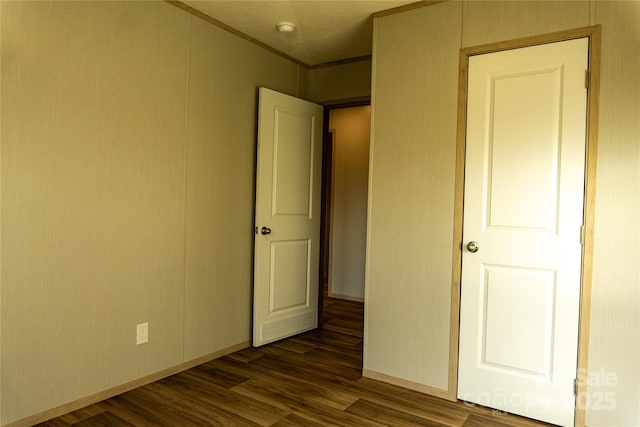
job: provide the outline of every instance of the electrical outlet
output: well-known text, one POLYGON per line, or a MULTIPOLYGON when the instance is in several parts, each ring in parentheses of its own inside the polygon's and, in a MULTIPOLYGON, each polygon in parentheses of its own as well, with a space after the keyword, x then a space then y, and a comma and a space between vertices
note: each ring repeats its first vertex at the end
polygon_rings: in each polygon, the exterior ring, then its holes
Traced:
POLYGON ((148 341, 148 322, 146 322, 137 325, 136 343, 137 345, 141 344, 149 342, 148 341))

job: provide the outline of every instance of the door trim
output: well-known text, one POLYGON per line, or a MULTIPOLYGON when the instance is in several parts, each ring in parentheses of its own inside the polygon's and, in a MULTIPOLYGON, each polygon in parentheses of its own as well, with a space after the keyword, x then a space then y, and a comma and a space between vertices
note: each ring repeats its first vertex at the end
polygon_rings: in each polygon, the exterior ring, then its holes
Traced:
POLYGON ((584 401, 586 390, 586 371, 588 363, 593 252, 593 240, 595 216, 596 159, 597 149, 601 27, 598 25, 542 35, 465 48, 461 49, 459 55, 458 107, 457 128, 453 245, 453 265, 451 295, 450 339, 449 360, 448 398, 453 401, 457 400, 458 361, 459 349, 460 307, 464 186, 466 137, 467 83, 468 61, 471 56, 570 40, 585 37, 589 38, 589 68, 587 102, 587 115, 585 176, 582 261, 578 341, 577 386, 575 426, 584 426, 585 408, 579 403, 584 401))

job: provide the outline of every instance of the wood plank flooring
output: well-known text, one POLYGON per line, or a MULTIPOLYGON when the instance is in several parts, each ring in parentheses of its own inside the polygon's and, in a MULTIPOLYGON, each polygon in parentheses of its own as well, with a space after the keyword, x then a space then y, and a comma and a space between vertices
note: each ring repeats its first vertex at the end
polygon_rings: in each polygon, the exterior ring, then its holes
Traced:
POLYGON ((362 359, 362 304, 326 298, 323 328, 259 348, 251 347, 41 424, 41 426, 85 427, 106 426, 392 426, 522 427, 547 425, 511 415, 496 413, 488 409, 447 401, 370 379, 361 377, 362 359))
POLYGON ((329 298, 325 292, 324 301, 324 311, 322 327, 324 330, 336 332, 361 338, 363 337, 364 321, 364 307, 363 303, 359 303, 337 299, 329 298))

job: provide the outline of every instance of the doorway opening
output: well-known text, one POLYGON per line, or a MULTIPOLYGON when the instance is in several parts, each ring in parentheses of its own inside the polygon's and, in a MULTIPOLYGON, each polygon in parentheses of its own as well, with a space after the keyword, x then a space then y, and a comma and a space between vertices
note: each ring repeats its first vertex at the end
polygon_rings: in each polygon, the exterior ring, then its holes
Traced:
POLYGON ((365 261, 370 125, 370 101, 331 106, 325 107, 324 122, 322 203, 320 257, 319 321, 322 328, 360 337, 363 335, 365 261))

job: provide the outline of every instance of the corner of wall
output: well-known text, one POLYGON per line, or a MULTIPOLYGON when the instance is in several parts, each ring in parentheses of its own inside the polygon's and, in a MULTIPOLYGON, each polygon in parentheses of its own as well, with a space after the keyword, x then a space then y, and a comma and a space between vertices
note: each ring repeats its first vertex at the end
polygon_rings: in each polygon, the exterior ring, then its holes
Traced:
POLYGON ((307 99, 311 99, 309 95, 310 93, 310 80, 311 70, 297 63, 296 67, 297 73, 297 77, 296 96, 300 98, 307 99))

